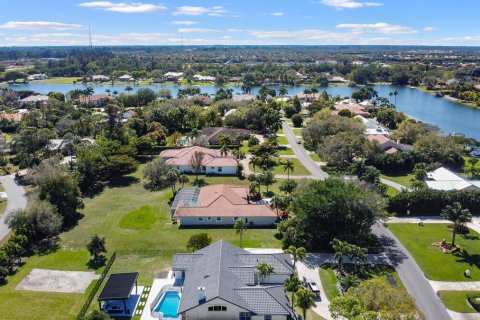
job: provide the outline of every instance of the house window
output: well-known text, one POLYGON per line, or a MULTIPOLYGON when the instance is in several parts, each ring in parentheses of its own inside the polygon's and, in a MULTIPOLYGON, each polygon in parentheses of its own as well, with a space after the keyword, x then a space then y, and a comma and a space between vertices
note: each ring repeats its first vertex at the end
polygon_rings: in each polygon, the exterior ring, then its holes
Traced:
POLYGON ((227 311, 227 307, 225 306, 209 306, 208 309, 208 311, 215 311, 213 312, 222 311, 227 311))
POLYGON ((239 217, 233 217, 233 219, 235 222, 238 218, 239 217))
POLYGON ((264 320, 272 320, 272 316, 270 315, 265 315, 264 318, 264 320))
POLYGON ((213 219, 211 217, 207 217, 207 220, 211 221, 209 220, 213 219))
POLYGON ((250 312, 240 312, 239 316, 239 320, 251 320, 251 316, 250 312))
POLYGON ((204 220, 203 217, 198 217, 198 221, 203 221, 204 220))
POLYGON ((202 171, 206 171, 206 166, 202 166, 202 171))
POLYGON ((222 172, 222 167, 218 167, 218 172, 222 172))
POLYGON ((222 217, 216 217, 217 222, 218 221, 222 221, 222 217))
POLYGON ((212 170, 216 169, 214 168, 216 167, 211 167, 212 170))

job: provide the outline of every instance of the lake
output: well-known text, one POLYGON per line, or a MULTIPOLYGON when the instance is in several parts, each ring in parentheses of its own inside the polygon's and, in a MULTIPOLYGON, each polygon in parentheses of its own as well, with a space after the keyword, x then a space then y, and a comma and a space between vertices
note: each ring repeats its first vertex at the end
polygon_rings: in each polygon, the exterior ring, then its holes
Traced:
MULTIPOLYGON (((379 95, 388 98, 390 92, 397 90, 399 94, 397 96, 397 109, 418 120, 438 126, 445 133, 461 133, 474 138, 480 141, 480 109, 473 108, 442 98, 435 97, 435 95, 413 88, 384 85, 379 85, 374 87, 379 93, 379 95)), ((46 94, 51 91, 67 93, 71 90, 84 88, 87 86, 80 84, 52 84, 30 83, 28 84, 21 84, 9 85, 9 87, 15 90, 31 90, 39 93, 46 94)), ((162 89, 169 89, 175 97, 177 94, 178 90, 187 86, 173 85, 130 85, 133 89, 132 93, 141 88, 149 88, 155 91, 162 89)), ((330 95, 346 97, 350 95, 359 88, 344 86, 327 87, 326 90, 330 95)), ((106 90, 115 91, 122 93, 128 85, 113 85, 106 84, 92 86, 96 93, 105 93, 106 90)), ((214 86, 200 86, 201 93, 213 94, 217 91, 218 87, 214 86)), ((288 94, 293 95, 304 91, 304 87, 298 86, 288 86, 288 94)), ((242 92, 240 86, 228 86, 237 94, 242 92)), ((257 94, 259 88, 253 88, 251 94, 257 94)), ((278 90, 279 86, 271 86, 271 88, 278 90)))

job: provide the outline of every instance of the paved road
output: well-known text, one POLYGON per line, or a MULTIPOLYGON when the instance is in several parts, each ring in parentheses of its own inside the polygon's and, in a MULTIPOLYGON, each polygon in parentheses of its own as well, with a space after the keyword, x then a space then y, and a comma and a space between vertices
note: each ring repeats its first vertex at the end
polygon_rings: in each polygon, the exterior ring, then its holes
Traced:
POLYGON ((299 160, 311 173, 316 179, 322 180, 327 179, 329 175, 320 168, 311 158, 303 147, 303 146, 296 143, 297 139, 294 133, 286 121, 282 121, 282 127, 283 131, 292 149, 299 160))
POLYGON ((426 320, 451 320, 450 316, 419 267, 407 250, 393 234, 393 233, 381 224, 378 223, 373 226, 372 230, 380 239, 385 247, 390 259, 394 264, 398 274, 408 292, 415 298, 417 306, 424 315, 426 320))
POLYGON ((0 176, 0 181, 7 194, 8 199, 7 206, 4 214, 0 216, 0 240, 2 240, 10 231, 4 221, 7 214, 15 210, 21 209, 25 209, 27 204, 27 199, 25 189, 17 184, 14 179, 14 175, 8 175, 4 176, 0 176))

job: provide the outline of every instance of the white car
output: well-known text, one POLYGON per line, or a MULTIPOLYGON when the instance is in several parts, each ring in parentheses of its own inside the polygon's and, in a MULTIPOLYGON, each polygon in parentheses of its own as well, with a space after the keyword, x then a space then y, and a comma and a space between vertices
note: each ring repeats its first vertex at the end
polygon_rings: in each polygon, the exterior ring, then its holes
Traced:
POLYGON ((320 296, 320 290, 316 282, 309 280, 311 281, 307 281, 307 285, 309 290, 315 294, 316 296, 320 296))

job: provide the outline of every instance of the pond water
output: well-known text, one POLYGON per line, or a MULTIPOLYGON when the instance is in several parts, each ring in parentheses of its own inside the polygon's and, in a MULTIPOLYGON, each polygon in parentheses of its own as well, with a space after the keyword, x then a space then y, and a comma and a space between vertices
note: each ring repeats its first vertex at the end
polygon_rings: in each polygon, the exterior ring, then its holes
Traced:
MULTIPOLYGON (((390 92, 397 90, 398 94, 396 98, 397 104, 397 109, 418 120, 438 126, 445 133, 460 133, 473 138, 480 140, 480 109, 472 108, 443 98, 439 98, 434 95, 414 88, 384 85, 374 86, 381 96, 388 98, 390 92)), ((15 90, 31 90, 40 93, 45 94, 52 91, 66 93, 71 90, 84 88, 87 86, 80 84, 52 84, 30 83, 28 84, 19 84, 9 85, 9 87, 15 90)), ((177 94, 178 90, 187 86, 175 85, 131 85, 133 93, 141 88, 150 88, 155 91, 162 89, 169 89, 175 97, 177 94)), ((359 88, 344 86, 327 87, 326 90, 330 95, 346 97, 359 88)), ((123 93, 128 85, 114 85, 104 84, 93 86, 95 93, 104 93, 108 90, 123 93)), ((201 93, 214 94, 219 87, 213 86, 200 86, 201 93)), ((302 92, 305 87, 299 86, 291 86, 287 88, 289 96, 302 92)), ((240 86, 229 86, 234 91, 234 95, 242 93, 240 86)), ((257 94, 259 88, 252 88, 252 94, 257 94)), ((279 86, 272 86, 271 88, 278 90, 279 86)))

